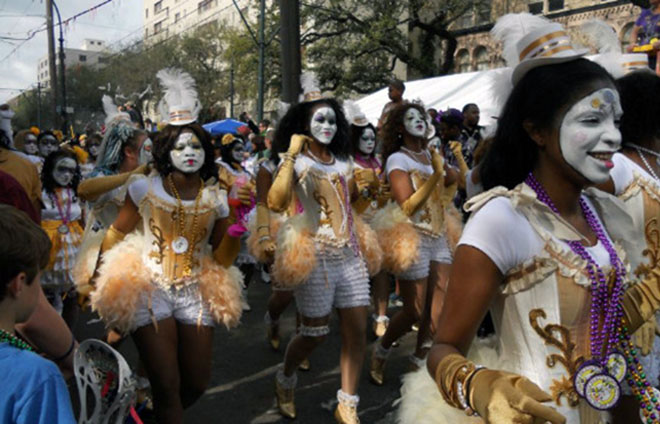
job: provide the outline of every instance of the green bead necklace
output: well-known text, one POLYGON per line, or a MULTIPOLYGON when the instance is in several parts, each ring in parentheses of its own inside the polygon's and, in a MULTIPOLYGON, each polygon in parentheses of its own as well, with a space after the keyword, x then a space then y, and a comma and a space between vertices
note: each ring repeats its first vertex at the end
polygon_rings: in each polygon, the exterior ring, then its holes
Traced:
POLYGON ((22 350, 32 351, 33 349, 27 343, 10 333, 0 328, 0 343, 6 342, 15 347, 22 350))

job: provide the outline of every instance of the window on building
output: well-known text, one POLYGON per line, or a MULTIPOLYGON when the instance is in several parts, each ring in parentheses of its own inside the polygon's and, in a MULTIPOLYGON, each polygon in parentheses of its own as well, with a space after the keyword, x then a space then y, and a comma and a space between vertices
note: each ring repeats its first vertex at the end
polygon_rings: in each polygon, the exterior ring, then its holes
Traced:
POLYGON ((102 56, 98 58, 98 62, 101 64, 108 63, 108 59, 109 58, 105 57, 102 56))
POLYGON ((472 10, 468 10, 462 15, 457 19, 457 24, 458 28, 468 28, 473 26, 474 20, 474 11, 472 10))
POLYGON ((159 13, 162 9, 162 0, 157 2, 154 5, 154 14, 155 14, 159 13))
POLYGON ((176 24, 180 19, 180 13, 176 13, 175 16, 175 20, 174 20, 176 24))
POLYGON ((148 18, 149 16, 149 9, 147 9, 149 8, 145 9, 145 18, 148 18))
POLYGON ((455 69, 460 73, 469 72, 470 68, 470 61, 469 52, 465 49, 461 49, 456 55, 456 64, 455 69))
POLYGON ((628 47, 631 43, 630 42, 631 33, 634 26, 634 22, 629 22, 623 26, 620 37, 622 49, 622 51, 626 52, 628 47))
POLYGON ((162 21, 161 21, 154 24, 154 35, 155 35, 161 32, 163 28, 162 27, 162 21))
POLYGON ((560 10, 564 8, 564 0, 549 0, 548 3, 548 9, 550 12, 560 10))
POLYGON ((529 13, 534 14, 542 14, 543 12, 543 1, 530 1, 528 5, 529 11, 529 13))
POLYGON ((487 49, 483 46, 478 46, 474 51, 473 55, 475 59, 475 70, 478 71, 488 70, 490 67, 488 54, 487 49))
POLYGON ((147 28, 145 28, 145 32, 144 37, 145 39, 149 37, 149 29, 147 28))
POLYGON ((82 62, 86 62, 87 60, 87 56, 85 55, 79 55, 79 61, 82 62))
POLYGON ((203 13, 209 10, 213 7, 214 0, 204 0, 198 3, 198 13, 203 13))
POLYGON ((491 6, 490 2, 484 2, 486 3, 481 3, 477 6, 476 11, 476 24, 478 25, 491 22, 491 6))

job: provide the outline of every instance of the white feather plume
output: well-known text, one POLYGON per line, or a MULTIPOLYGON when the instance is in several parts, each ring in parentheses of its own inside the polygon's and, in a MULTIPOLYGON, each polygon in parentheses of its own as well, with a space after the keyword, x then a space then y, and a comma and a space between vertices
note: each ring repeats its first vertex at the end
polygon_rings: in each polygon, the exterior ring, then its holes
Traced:
POLYGON ((526 13, 517 13, 515 14, 508 14, 499 18, 491 31, 492 36, 503 43, 503 51, 502 56, 509 67, 515 67, 519 62, 519 56, 516 45, 523 37, 532 31, 549 24, 552 22, 543 17, 526 13))
POLYGON ((285 116, 289 109, 291 105, 289 103, 278 100, 278 105, 277 110, 278 120, 280 120, 285 116))
POLYGON ((195 81, 188 73, 176 68, 166 68, 159 71, 156 75, 164 89, 164 94, 163 98, 159 104, 159 109, 164 121, 169 121, 169 106, 175 106, 184 107, 190 110, 196 119, 201 109, 201 105, 199 101, 195 85, 195 81))
POLYGON ((126 120, 130 121, 130 116, 128 113, 119 111, 117 106, 114 101, 111 97, 107 95, 103 95, 102 101, 104 112, 106 116, 105 121, 105 125, 108 126, 111 122, 121 120, 126 120))
POLYGON ((343 102, 343 106, 344 112, 349 123, 353 122, 354 119, 359 118, 365 117, 365 116, 358 104, 352 100, 347 100, 343 102))
POLYGON ((505 103, 513 89, 512 79, 513 68, 500 68, 489 73, 489 79, 488 84, 494 100, 497 110, 500 111, 503 109, 505 103))
POLYGON ((622 53, 619 39, 614 29, 607 23, 599 19, 592 19, 581 25, 580 30, 594 45, 598 53, 622 53))
POLYGON ((318 79, 315 73, 310 71, 306 71, 301 74, 300 79, 301 87, 304 95, 305 94, 316 91, 321 92, 319 85, 318 79))

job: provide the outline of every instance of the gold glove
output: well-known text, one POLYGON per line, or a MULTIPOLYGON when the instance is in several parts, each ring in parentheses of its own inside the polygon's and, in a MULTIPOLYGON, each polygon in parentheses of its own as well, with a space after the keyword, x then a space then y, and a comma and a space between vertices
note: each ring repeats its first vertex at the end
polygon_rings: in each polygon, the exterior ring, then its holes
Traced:
POLYGON ((237 190, 237 197, 243 205, 248 206, 252 206, 252 201, 256 196, 256 187, 253 181, 249 181, 237 190))
POLYGON ((103 253, 111 249, 115 245, 122 241, 125 238, 126 234, 118 230, 112 224, 108 229, 104 237, 103 241, 101 245, 99 257, 103 253))
POLYGON ((653 347, 657 330, 657 321, 655 316, 653 316, 643 324, 633 335, 633 341, 635 345, 639 348, 643 356, 647 356, 651 352, 653 347))
POLYGON ((465 188, 466 182, 466 177, 469 170, 464 158, 462 151, 462 146, 460 142, 456 141, 450 141, 449 146, 456 159, 459 170, 459 179, 458 181, 460 188, 465 188))
POLYGON ((442 359, 435 370, 435 381, 445 401, 452 406, 462 409, 465 405, 467 414, 475 411, 488 423, 540 422, 565 423, 565 418, 553 409, 539 403, 551 401, 551 397, 536 385, 524 377, 506 372, 483 369, 479 369, 470 361, 459 354, 449 354, 442 359))
POLYGON ((554 409, 540 403, 552 401, 551 396, 525 377, 507 372, 484 369, 474 375, 469 388, 469 403, 487 423, 548 422, 555 424, 562 424, 566 422, 566 418, 554 409))
POLYGON ((289 147, 287 152, 291 155, 295 157, 297 155, 302 151, 306 144, 312 140, 308 136, 296 134, 294 134, 291 138, 289 147))
POLYGON ((355 169, 354 173, 354 177, 359 196, 362 195, 363 191, 378 187, 379 183, 378 177, 374 171, 370 169, 355 169))
POLYGON ((274 255, 276 246, 272 239, 270 232, 270 212, 266 205, 262 203, 258 203, 256 207, 256 217, 257 229, 258 243, 265 253, 270 256, 274 255))
POLYGON ((653 271, 646 276, 642 281, 633 285, 626 290, 623 300, 623 307, 624 315, 627 325, 628 333, 633 334, 646 322, 654 317, 655 313, 660 307, 660 286, 657 273, 653 271))
POLYGON ((434 171, 430 178, 401 205, 403 212, 409 217, 413 215, 422 207, 438 184, 443 180, 444 174, 444 161, 441 155, 437 151, 432 151, 432 164, 434 171))
POLYGON ((220 243, 213 253, 214 258, 223 268, 229 268, 235 261, 240 251, 240 237, 233 237, 226 233, 225 233, 220 243))
POLYGON ((89 179, 82 181, 78 187, 77 193, 80 198, 85 201, 95 201, 102 195, 114 189, 123 185, 132 175, 143 174, 148 174, 150 171, 149 166, 145 164, 140 166, 133 171, 109 176, 102 176, 89 179))

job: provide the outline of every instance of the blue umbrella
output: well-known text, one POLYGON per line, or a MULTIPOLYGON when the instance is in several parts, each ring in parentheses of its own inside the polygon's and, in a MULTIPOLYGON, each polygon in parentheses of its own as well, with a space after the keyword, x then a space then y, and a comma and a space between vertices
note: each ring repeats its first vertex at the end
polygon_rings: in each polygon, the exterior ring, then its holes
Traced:
POLYGON ((213 135, 229 133, 238 134, 238 128, 242 126, 246 126, 247 125, 243 122, 228 118, 226 119, 209 123, 203 125, 204 129, 213 135))

